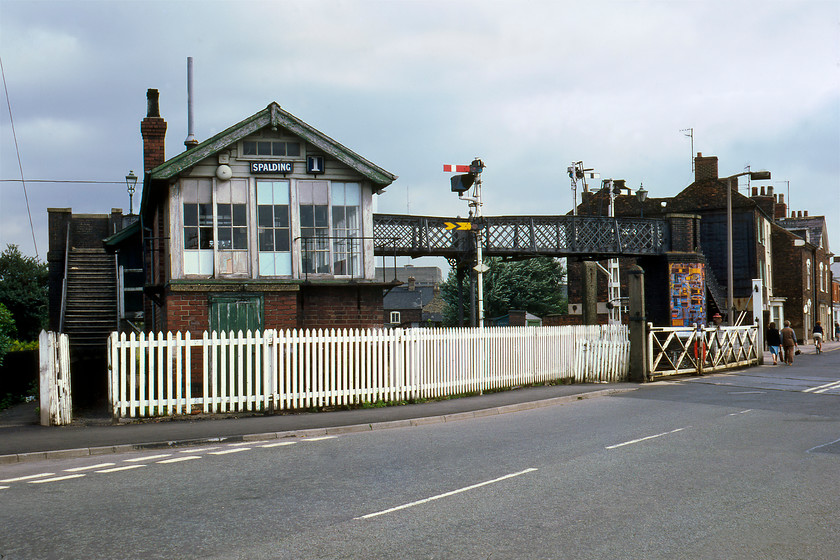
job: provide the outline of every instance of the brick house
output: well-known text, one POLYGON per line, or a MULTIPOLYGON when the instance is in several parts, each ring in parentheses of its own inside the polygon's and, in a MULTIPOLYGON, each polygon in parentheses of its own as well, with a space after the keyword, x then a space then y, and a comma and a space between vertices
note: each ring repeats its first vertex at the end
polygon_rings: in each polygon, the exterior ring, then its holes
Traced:
POLYGON ((409 264, 401 268, 391 268, 381 267, 376 269, 377 278, 384 282, 388 278, 402 284, 385 290, 383 301, 383 324, 389 327, 425 327, 440 326, 443 320, 443 313, 446 305, 440 293, 440 286, 443 280, 440 267, 416 267, 409 264))
POLYGON ((397 178, 289 113, 275 103, 210 138, 191 147, 169 160, 164 160, 165 121, 159 115, 157 90, 148 90, 148 114, 141 124, 144 150, 144 180, 138 232, 142 239, 145 271, 145 321, 147 330, 200 332, 206 330, 282 328, 381 327, 383 287, 393 284, 376 280, 374 264, 372 198, 397 178))
MULTIPOLYGON (((647 315, 656 325, 679 326, 707 323, 716 312, 726 316, 727 270, 727 180, 718 176, 718 157, 705 157, 699 152, 695 160, 695 180, 674 197, 655 198, 649 197, 642 203, 621 181, 614 197, 615 216, 629 217, 666 218, 670 225, 671 249, 664 257, 634 258, 619 259, 620 280, 623 295, 627 293, 627 270, 636 263, 645 270, 647 315)), ((774 294, 772 280, 773 265, 770 232, 773 216, 762 201, 742 195, 738 190, 737 179, 733 179, 731 196, 733 228, 733 302, 737 315, 744 310, 747 314, 746 321, 751 322, 752 279, 761 278, 764 282, 763 304, 768 311, 773 305, 780 309, 781 301, 774 294)), ((609 192, 606 187, 598 191, 583 194, 578 215, 607 215, 609 192)), ((580 305, 580 263, 570 262, 569 267, 569 309, 573 310, 580 305)), ((599 317, 606 321, 607 280, 605 275, 598 274, 599 317)))
POLYGON ((832 289, 831 254, 829 250, 827 229, 824 216, 808 216, 808 211, 785 217, 786 208, 782 207, 773 228, 774 283, 780 293, 785 295, 784 318, 790 321, 799 341, 811 340, 813 327, 816 321, 820 321, 826 333, 831 332, 833 299, 832 289))

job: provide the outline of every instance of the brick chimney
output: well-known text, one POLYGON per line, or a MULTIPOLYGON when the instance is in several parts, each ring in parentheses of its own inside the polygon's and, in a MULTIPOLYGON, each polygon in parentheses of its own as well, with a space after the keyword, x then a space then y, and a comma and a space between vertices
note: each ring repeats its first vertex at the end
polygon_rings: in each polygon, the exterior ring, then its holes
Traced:
POLYGON ((411 276, 409 276, 407 280, 408 287, 407 289, 412 292, 415 291, 416 285, 416 281, 415 277, 411 276))
POLYGON ((751 198, 762 211, 768 216, 775 219, 776 215, 776 199, 773 193, 773 188, 771 187, 767 189, 763 186, 760 187, 760 192, 758 187, 752 185, 752 194, 751 198))
POLYGON ((774 214, 774 219, 783 219, 787 217, 787 206, 784 200, 784 194, 780 193, 777 196, 777 200, 775 205, 774 214))
POLYGON ((141 132, 143 139, 144 165, 144 172, 147 172, 161 164, 165 161, 165 135, 167 127, 166 121, 160 116, 159 101, 159 93, 157 89, 147 89, 147 116, 141 121, 141 132))
POLYGON ((700 151, 695 158, 695 182, 710 179, 718 179, 718 160, 717 156, 712 156, 704 157, 700 151))

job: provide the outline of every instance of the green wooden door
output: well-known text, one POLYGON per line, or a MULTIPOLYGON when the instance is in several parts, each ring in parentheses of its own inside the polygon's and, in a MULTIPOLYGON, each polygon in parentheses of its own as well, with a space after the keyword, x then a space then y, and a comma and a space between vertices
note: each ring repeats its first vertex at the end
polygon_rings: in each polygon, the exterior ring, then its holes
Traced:
POLYGON ((263 296, 223 295, 210 297, 210 330, 220 332, 237 332, 241 330, 245 334, 249 329, 253 332, 257 330, 262 331, 264 327, 263 322, 263 296))

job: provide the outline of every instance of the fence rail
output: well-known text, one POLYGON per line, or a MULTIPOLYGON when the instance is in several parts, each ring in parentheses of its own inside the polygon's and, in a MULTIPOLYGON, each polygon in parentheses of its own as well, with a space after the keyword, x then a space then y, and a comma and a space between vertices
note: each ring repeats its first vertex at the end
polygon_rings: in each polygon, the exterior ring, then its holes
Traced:
POLYGON ((440 397, 571 378, 578 382, 614 382, 627 380, 629 368, 629 341, 627 327, 622 325, 594 326, 465 328, 461 329, 324 330, 205 333, 199 338, 192 338, 190 333, 112 334, 109 339, 109 394, 113 417, 135 417, 246 411, 268 411, 440 397))
POLYGON ((653 377, 693 373, 700 374, 758 364, 757 328, 753 326, 736 327, 704 328, 697 329, 687 328, 665 328, 653 327, 649 329, 648 346, 649 371, 653 377))

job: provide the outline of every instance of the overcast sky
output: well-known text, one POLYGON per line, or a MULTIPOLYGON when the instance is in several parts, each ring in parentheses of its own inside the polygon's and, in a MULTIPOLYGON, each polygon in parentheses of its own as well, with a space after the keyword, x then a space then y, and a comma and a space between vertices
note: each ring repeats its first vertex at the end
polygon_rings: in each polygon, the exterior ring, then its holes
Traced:
POLYGON ((567 213, 573 206, 567 167, 579 159, 605 177, 625 179, 634 191, 642 182, 652 197, 673 196, 691 182, 691 142, 680 129, 694 128, 694 152, 718 156, 721 175, 768 168, 777 192, 788 195, 792 209, 826 216, 833 250, 840 254, 840 1, 608 1, 294 1, 0 1, 0 50, 5 78, 0 128, 0 245, 17 244, 25 254, 36 255, 22 184, 21 175, 6 100, 10 102, 38 255, 47 259, 47 207, 70 207, 77 213, 108 213, 113 206, 129 210, 124 178, 129 170, 142 173, 141 119, 145 116, 147 87, 160 89, 162 116, 168 121, 167 158, 182 152, 187 133, 186 57, 194 57, 196 137, 202 141, 266 107, 272 101, 400 178, 378 199, 378 211, 445 216, 466 215, 467 206, 451 193, 443 163, 469 163, 476 155, 484 159, 484 215, 567 213), (39 183, 34 180, 111 181, 118 184, 39 183))

